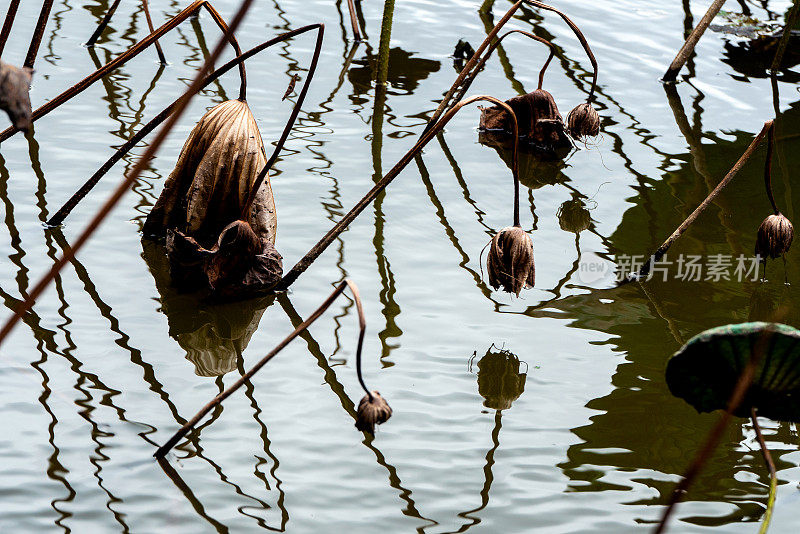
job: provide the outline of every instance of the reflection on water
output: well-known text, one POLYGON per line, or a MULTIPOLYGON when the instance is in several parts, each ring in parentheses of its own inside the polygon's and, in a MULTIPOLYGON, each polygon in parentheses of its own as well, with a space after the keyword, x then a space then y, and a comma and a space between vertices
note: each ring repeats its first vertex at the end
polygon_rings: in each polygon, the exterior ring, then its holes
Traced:
MULTIPOLYGON (((520 167, 536 250, 538 286, 510 303, 483 283, 480 250, 508 216, 511 146, 479 134, 500 158, 475 145, 475 114, 460 114, 287 295, 215 306, 171 288, 164 253, 147 241, 142 256, 135 224, 148 212, 180 148, 180 137, 155 160, 126 202, 28 315, 4 354, 0 406, 11 439, 1 439, 0 529, 30 532, 161 531, 168 525, 177 532, 318 531, 321 523, 336 531, 501 532, 613 532, 648 529, 714 420, 671 397, 663 379, 665 361, 688 337, 718 324, 776 318, 798 326, 798 250, 788 255, 788 286, 776 262, 766 282, 659 280, 609 289, 580 270, 584 262, 652 252, 716 185, 772 112, 760 60, 747 42, 708 32, 686 69, 686 82, 662 88, 656 78, 703 7, 687 1, 674 5, 566 2, 562 7, 586 30, 601 64, 597 106, 604 125, 598 146, 580 146, 561 162, 522 152, 520 167), (374 369, 396 408, 392 426, 374 438, 352 430, 358 388, 351 371, 352 301, 332 312, 200 425, 160 468, 150 457, 153 449, 203 403, 225 388, 317 304, 332 282, 355 278, 373 303, 367 306, 370 350, 382 357, 374 369), (536 355, 535 374, 508 350, 484 347, 486 339, 536 355), (316 400, 299 412, 287 399, 298 391, 316 400), (464 353, 480 348, 472 374, 464 373, 464 353)), ((443 66, 459 38, 477 45, 512 2, 397 4, 388 61, 387 87, 375 86, 380 72, 378 42, 382 3, 355 3, 367 42, 351 42, 346 2, 282 0, 263 5, 242 31, 241 42, 258 42, 283 30, 324 19, 329 28, 320 73, 274 175, 287 258, 298 258, 407 150, 456 74, 443 66)), ((176 96, 219 36, 203 14, 162 39, 170 65, 159 66, 153 50, 108 76, 83 96, 38 123, 33 135, 4 142, 0 159, 0 207, 6 231, 1 241, 0 298, 9 312, 69 244, 108 189, 138 157, 130 153, 64 229, 42 229, 53 204, 64 200, 120 143, 176 96)), ((736 422, 679 509, 675 531, 750 532, 763 513, 768 482, 746 421, 736 422)), ((146 35, 141 3, 124 4, 94 49, 80 47, 110 4, 105 1, 55 5, 31 94, 39 104, 146 35)), ((758 225, 769 209, 761 178, 761 150, 669 254, 751 254, 758 225)), ((555 15, 524 6, 509 24, 548 39, 556 45, 558 60, 547 72, 545 86, 566 110, 588 93, 592 72, 572 34, 555 15)), ((263 132, 280 130, 279 102, 289 75, 305 76, 306 41, 280 44, 278 57, 261 57, 249 71, 263 132)), ((789 179, 800 162, 800 111, 793 69, 774 80, 779 121, 775 191, 790 217, 796 194, 789 179)), ((533 88, 545 51, 511 39, 499 47, 471 91, 506 98, 533 88)), ((797 480, 797 429, 777 423, 765 430, 783 482, 797 480)), ((773 21, 787 6, 775 2, 728 5, 773 21)), ((794 532, 796 521, 779 513, 794 484, 781 484, 773 532, 794 532)), ((204 90, 200 107, 226 100, 224 79, 204 90)), ((156 22, 179 11, 180 2, 152 5, 156 22)), ((10 62, 25 44, 21 25, 5 51, 10 62)), ((228 17, 237 2, 220 0, 214 4, 228 17)), ((40 5, 20 6, 34 20, 40 5)))

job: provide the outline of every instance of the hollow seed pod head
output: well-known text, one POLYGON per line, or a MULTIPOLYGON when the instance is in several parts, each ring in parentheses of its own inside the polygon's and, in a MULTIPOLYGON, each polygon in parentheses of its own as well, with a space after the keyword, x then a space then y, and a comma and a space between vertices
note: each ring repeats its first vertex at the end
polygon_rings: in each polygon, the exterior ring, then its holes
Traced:
POLYGON ((535 267, 532 241, 530 237, 520 226, 510 226, 499 231, 492 240, 487 258, 487 269, 490 285, 495 289, 501 288, 505 291, 519 295, 522 289, 528 287, 533 287, 535 280, 535 267))
POLYGON ((381 424, 388 420, 392 414, 392 410, 384 398, 378 392, 373 390, 370 395, 365 395, 359 403, 357 411, 357 417, 355 426, 359 430, 374 434, 374 428, 376 424, 381 424))
POLYGON ((755 249, 755 253, 759 256, 763 258, 769 257, 774 259, 782 255, 788 251, 792 242, 794 233, 792 223, 783 215, 779 213, 768 216, 761 224, 758 229, 755 249))
POLYGON ((568 129, 572 137, 576 139, 584 139, 588 137, 594 137, 598 135, 600 130, 600 119, 596 110, 588 103, 583 103, 571 110, 568 116, 568 129))

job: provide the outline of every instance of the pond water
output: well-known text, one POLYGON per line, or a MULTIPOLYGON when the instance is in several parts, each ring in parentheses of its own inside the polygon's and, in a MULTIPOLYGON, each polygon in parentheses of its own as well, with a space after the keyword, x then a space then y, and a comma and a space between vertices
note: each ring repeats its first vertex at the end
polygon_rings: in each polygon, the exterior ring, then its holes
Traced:
MULTIPOLYGON (((516 298, 491 290, 482 276, 481 251, 495 231, 511 223, 511 173, 497 151, 478 143, 478 106, 465 109, 284 295, 215 307, 171 290, 162 248, 141 242, 141 225, 160 192, 187 135, 205 109, 237 94, 235 71, 198 96, 136 185, 3 345, 0 378, 0 531, 7 532, 414 532, 648 532, 658 520, 674 486, 719 414, 701 414, 669 392, 664 379, 665 361, 690 337, 712 326, 778 316, 789 325, 800 326, 800 246, 791 249, 786 264, 770 262, 767 282, 732 279, 678 280, 678 256, 752 256, 757 226, 771 212, 762 182, 763 147, 670 252, 667 279, 616 287, 613 271, 654 250, 722 178, 774 111, 771 81, 741 53, 742 37, 709 29, 673 94, 658 79, 710 2, 595 1, 563 0, 557 4, 582 27, 600 63, 597 106, 604 126, 597 142, 574 151, 562 166, 526 164, 521 213, 535 245, 536 285, 516 298), (366 310, 365 373, 368 384, 385 395, 395 414, 372 438, 352 426, 360 391, 354 367, 358 329, 353 300, 342 299, 171 452, 164 468, 151 455, 186 419, 271 349, 346 276, 359 284, 366 310), (576 199, 591 211, 589 228, 568 218, 576 199)), ((367 41, 354 48, 345 0, 257 1, 237 35, 244 49, 305 23, 327 24, 320 66, 292 135, 272 177, 279 219, 277 245, 288 270, 412 145, 456 74, 450 53, 462 37, 477 46, 511 1, 407 0, 395 5, 386 100, 376 107, 374 83, 383 3, 371 0, 360 5, 367 41)), ((206 12, 162 38, 168 66, 163 67, 151 49, 36 124, 32 135, 12 137, 0 149, 0 209, 6 230, 0 237, 0 287, 6 316, 80 231, 143 150, 141 146, 118 164, 59 230, 42 224, 132 133, 180 94, 220 35, 206 12)), ((765 510, 769 479, 749 421, 737 418, 673 517, 672 532, 755 533, 765 510)), ((35 108, 147 35, 140 2, 123 2, 100 43, 91 50, 83 45, 111 2, 57 0, 37 61, 31 96, 35 108)), ((306 73, 314 40, 309 33, 248 61, 248 99, 268 147, 279 135, 295 97, 280 101, 292 74, 306 73)), ((525 8, 508 25, 551 39, 562 55, 549 68, 544 84, 565 114, 587 94, 592 68, 568 27, 554 14, 525 8)), ((505 99, 534 89, 546 49, 526 40, 509 38, 469 91, 505 99)), ((796 74, 786 72, 777 84, 782 113, 774 178, 777 202, 791 219, 800 190, 787 179, 800 160, 800 99, 796 74)), ((780 483, 771 533, 797 533, 799 439, 795 425, 764 420, 766 439, 778 466, 780 483)), ((21 65, 40 6, 23 1, 3 61, 21 65)), ((783 16, 789 1, 745 2, 761 21, 783 16)), ((151 1, 156 24, 178 13, 186 1, 151 1)), ((227 20, 239 5, 235 0, 213 2, 227 20)))

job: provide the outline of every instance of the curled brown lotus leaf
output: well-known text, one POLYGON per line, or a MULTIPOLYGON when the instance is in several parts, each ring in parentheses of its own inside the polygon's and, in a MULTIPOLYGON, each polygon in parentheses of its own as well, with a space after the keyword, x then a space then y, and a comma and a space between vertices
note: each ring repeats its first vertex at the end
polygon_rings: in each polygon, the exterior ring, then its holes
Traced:
POLYGON ((519 226, 510 226, 499 231, 492 240, 487 258, 487 269, 490 285, 495 289, 501 288, 505 291, 519 295, 522 289, 528 287, 533 287, 535 282, 535 267, 532 241, 529 235, 519 226))
POLYGON ((558 209, 557 216, 560 228, 565 231, 574 233, 578 233, 582 232, 590 227, 592 221, 590 212, 578 198, 572 198, 574 199, 563 202, 558 209))
POLYGON ((272 288, 282 277, 282 258, 270 241, 257 235, 247 222, 238 220, 225 227, 212 248, 206 249, 195 239, 175 229, 169 229, 167 237, 167 251, 172 263, 171 268, 173 280, 202 280, 208 288, 218 297, 232 297, 247 296, 272 288))
POLYGON ((26 131, 31 125, 31 107, 29 93, 33 70, 27 67, 19 68, 0 61, 0 108, 6 112, 15 128, 26 131))
MULTIPOLYGON (((256 122, 246 102, 237 100, 229 100, 214 107, 203 116, 192 131, 184 145, 175 168, 167 179, 164 189, 144 225, 144 232, 147 237, 162 239, 166 237, 168 230, 173 229, 195 239, 205 248, 210 248, 228 224, 239 219, 257 175, 266 163, 264 145, 256 122)), ((274 200, 268 176, 260 188, 245 220, 258 237, 274 244, 277 221, 274 200)))
POLYGON ((598 136, 600 129, 600 119, 596 110, 588 103, 584 103, 573 108, 568 115, 568 129, 573 138, 579 139, 598 136))
POLYGON ((769 216, 762 222, 758 229, 755 249, 755 253, 759 256, 765 259, 767 257, 774 259, 786 253, 790 248, 793 238, 794 233, 792 224, 782 213, 777 213, 769 216))
MULTIPOLYGON (((563 119, 551 94, 543 89, 538 89, 530 93, 512 98, 506 101, 517 117, 520 136, 526 138, 531 142, 549 150, 553 150, 570 145, 563 119)), ((512 118, 503 107, 496 105, 491 107, 481 108, 482 112, 479 127, 485 130, 503 131, 510 134, 513 130, 512 118)))
POLYGON ((373 390, 370 395, 366 395, 360 400, 357 412, 357 416, 355 425, 356 429, 374 434, 374 427, 387 421, 392 416, 392 410, 384 398, 378 392, 373 390))

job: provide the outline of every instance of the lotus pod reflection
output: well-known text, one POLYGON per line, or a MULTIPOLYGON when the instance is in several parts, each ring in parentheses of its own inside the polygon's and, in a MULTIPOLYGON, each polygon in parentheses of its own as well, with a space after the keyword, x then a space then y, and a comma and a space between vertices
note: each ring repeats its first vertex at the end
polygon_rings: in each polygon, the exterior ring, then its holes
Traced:
POLYGON ((477 376, 479 393, 484 399, 484 406, 497 410, 502 410, 510 408, 512 404, 524 391, 527 375, 520 372, 520 360, 511 352, 504 350, 493 352, 491 347, 487 352, 478 362, 478 371, 477 376))
POLYGON ((374 434, 374 428, 376 424, 379 425, 387 421, 392 416, 392 410, 384 398, 378 392, 373 390, 362 398, 359 404, 357 411, 356 428, 360 430, 374 434))
POLYGON ((793 226, 789 220, 781 213, 777 213, 769 216, 762 222, 758 229, 755 249, 755 253, 765 259, 768 257, 774 259, 786 253, 789 249, 793 239, 793 226))
POLYGON ((598 135, 600 130, 600 119, 596 110, 588 103, 583 103, 571 110, 568 116, 568 128, 571 135, 577 139, 584 139, 588 137, 594 137, 598 135))
POLYGON ((523 288, 533 287, 535 282, 535 267, 532 241, 529 235, 520 226, 510 226, 499 231, 492 240, 487 259, 487 270, 490 284, 495 290, 501 287, 504 291, 516 294, 518 296, 523 288))
POLYGON ((578 233, 582 232, 590 227, 592 222, 590 211, 585 206, 583 202, 578 198, 574 198, 561 204, 557 213, 559 224, 562 230, 569 232, 578 233))

